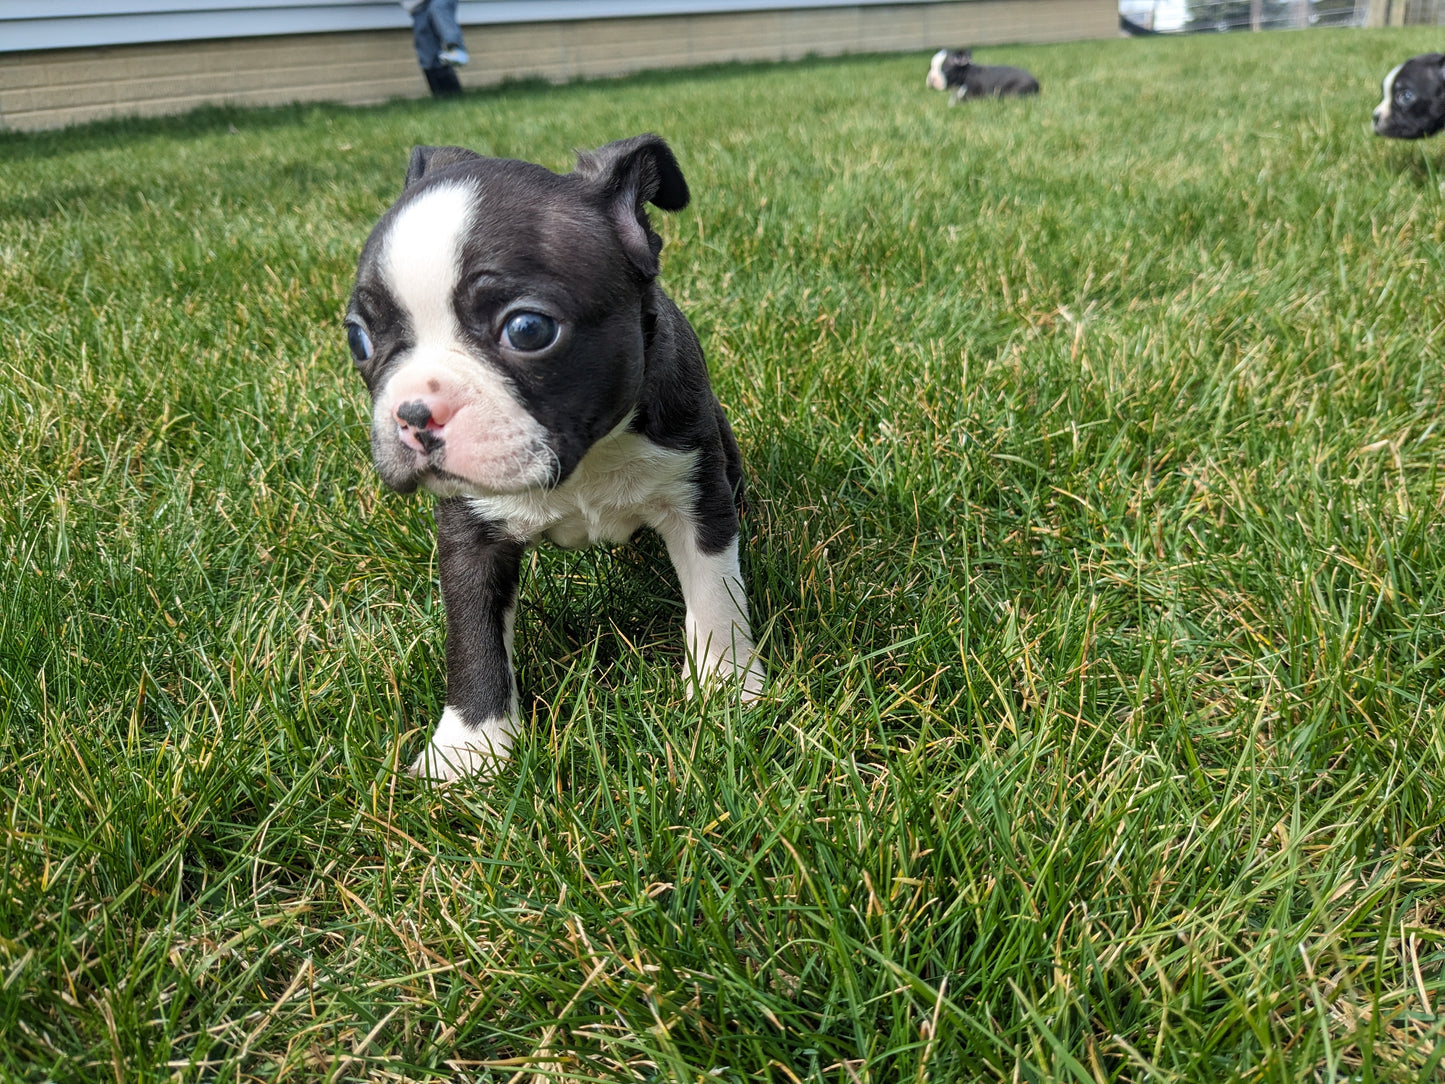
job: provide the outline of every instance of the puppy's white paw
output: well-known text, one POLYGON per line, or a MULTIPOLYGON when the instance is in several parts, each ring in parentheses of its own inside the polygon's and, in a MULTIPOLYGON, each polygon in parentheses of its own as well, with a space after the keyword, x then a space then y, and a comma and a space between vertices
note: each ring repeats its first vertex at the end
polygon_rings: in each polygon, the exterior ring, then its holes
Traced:
POLYGON ((439 782, 448 782, 469 776, 486 779, 494 775, 506 761, 515 733, 515 721, 504 718, 492 718, 477 726, 469 726, 454 708, 447 706, 428 746, 409 768, 409 773, 421 779, 439 782))
POLYGON ((699 683, 706 689, 719 689, 731 685, 739 686, 739 699, 744 703, 754 703, 762 698, 766 681, 766 673, 760 660, 748 644, 744 652, 745 663, 741 663, 730 651, 715 655, 710 654, 698 661, 690 660, 685 676, 685 692, 688 699, 693 699, 699 692, 699 683))
POLYGON ((754 655, 750 655, 746 671, 741 672, 741 681, 742 685, 741 698, 744 703, 754 703, 762 698, 766 681, 766 673, 760 660, 754 655))

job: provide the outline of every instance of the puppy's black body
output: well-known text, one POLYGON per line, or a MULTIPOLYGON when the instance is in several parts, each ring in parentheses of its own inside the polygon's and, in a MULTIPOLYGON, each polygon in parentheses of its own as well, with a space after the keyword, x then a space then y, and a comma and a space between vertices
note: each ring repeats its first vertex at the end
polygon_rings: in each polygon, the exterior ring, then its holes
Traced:
POLYGON ((448 702, 429 747, 412 767, 417 774, 444 779, 490 770, 505 756, 520 722, 510 653, 521 561, 526 545, 544 537, 569 548, 599 541, 622 542, 643 525, 660 531, 684 591, 690 674, 736 677, 749 697, 760 693, 763 673, 754 657, 738 565, 738 512, 743 473, 736 441, 711 387, 699 342, 686 319, 656 282, 661 241, 651 227, 644 204, 677 211, 688 203, 689 191, 670 149, 656 136, 638 136, 580 155, 574 172, 560 176, 531 163, 483 157, 459 148, 416 148, 400 200, 382 217, 363 249, 347 321, 352 354, 373 398, 373 462, 387 485, 406 493, 420 486, 436 493, 440 576, 447 617, 448 702))
POLYGON ((1382 100, 1373 113, 1373 126, 1376 134, 1390 138, 1415 139, 1431 136, 1445 128, 1445 54, 1431 53, 1413 57, 1388 72, 1382 83, 1382 100))
POLYGON ((949 50, 943 49, 934 54, 926 82, 932 89, 952 91, 949 101, 951 105, 965 98, 1019 96, 1038 94, 1040 87, 1037 79, 1024 69, 1008 66, 990 66, 973 64, 970 50, 949 50))

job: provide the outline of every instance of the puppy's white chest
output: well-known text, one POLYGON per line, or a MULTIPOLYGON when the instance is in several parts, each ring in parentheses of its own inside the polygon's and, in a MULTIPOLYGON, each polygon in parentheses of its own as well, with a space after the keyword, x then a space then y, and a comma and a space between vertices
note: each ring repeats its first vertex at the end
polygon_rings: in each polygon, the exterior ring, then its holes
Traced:
POLYGON ((658 446, 640 435, 615 431, 588 451, 566 482, 552 490, 472 498, 470 503, 482 517, 503 522, 509 534, 528 540, 544 537, 563 548, 576 548, 600 542, 625 543, 640 526, 656 527, 670 515, 691 513, 694 488, 691 480, 697 455, 696 451, 680 452, 658 446))

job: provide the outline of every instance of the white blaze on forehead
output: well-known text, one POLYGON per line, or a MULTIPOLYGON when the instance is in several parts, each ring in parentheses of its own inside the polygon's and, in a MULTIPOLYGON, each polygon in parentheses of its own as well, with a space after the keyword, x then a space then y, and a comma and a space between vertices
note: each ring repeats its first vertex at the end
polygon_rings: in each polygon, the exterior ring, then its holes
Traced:
POLYGON ((1405 64, 1401 63, 1391 70, 1382 81, 1382 101, 1376 110, 1382 120, 1388 118, 1392 101, 1394 80, 1405 64))
POLYGON ((461 182, 433 187, 405 207, 394 219, 381 256, 381 268, 394 299, 409 318, 419 342, 455 339, 458 331, 451 301, 461 270, 462 243, 470 226, 475 192, 470 185, 461 182))

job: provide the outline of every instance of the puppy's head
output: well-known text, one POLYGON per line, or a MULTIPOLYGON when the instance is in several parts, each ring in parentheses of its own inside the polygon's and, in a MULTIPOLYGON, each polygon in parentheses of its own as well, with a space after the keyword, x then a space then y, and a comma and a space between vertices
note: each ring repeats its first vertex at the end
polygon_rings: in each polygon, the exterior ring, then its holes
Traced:
POLYGON ((1386 75, 1382 83, 1383 99, 1373 112, 1373 127, 1377 135, 1401 139, 1415 139, 1433 135, 1445 127, 1445 55, 1435 53, 1416 56, 1399 65, 1386 75))
POLYGON ((372 457, 383 481, 403 493, 422 486, 441 495, 493 495, 554 486, 566 478, 592 444, 619 424, 635 406, 644 376, 644 351, 661 241, 651 227, 644 205, 675 211, 687 205, 689 190, 672 154, 660 137, 643 135, 580 154, 576 170, 564 176, 522 161, 487 158, 454 146, 414 148, 401 197, 381 218, 363 248, 345 323, 353 360, 372 394, 372 457))
POLYGON ((942 90, 962 84, 967 70, 971 63, 971 51, 941 49, 933 56, 925 85, 933 89, 942 90))

